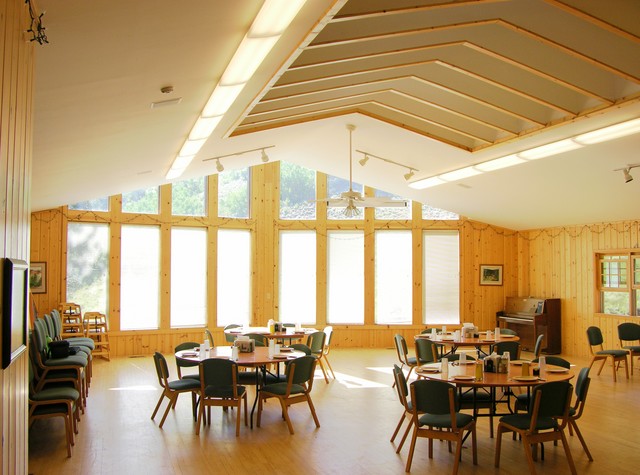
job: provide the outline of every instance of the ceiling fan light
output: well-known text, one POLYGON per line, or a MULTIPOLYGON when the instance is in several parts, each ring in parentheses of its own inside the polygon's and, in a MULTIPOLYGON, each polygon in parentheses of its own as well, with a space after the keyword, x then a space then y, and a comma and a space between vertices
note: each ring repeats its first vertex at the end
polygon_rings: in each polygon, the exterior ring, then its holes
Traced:
POLYGON ((349 202, 347 206, 344 211, 344 216, 348 218, 351 218, 358 217, 360 213, 358 209, 355 205, 353 201, 354 200, 349 200, 349 202))

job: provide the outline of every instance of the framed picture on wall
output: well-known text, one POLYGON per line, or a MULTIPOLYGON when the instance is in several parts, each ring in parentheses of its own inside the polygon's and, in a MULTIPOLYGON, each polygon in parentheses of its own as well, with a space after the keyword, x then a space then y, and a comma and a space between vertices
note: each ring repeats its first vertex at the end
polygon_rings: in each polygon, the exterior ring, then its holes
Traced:
POLYGON ((501 286, 503 283, 503 265, 480 265, 480 285, 492 285, 501 286))
POLYGON ((2 335, 1 339, 2 345, 2 369, 7 368, 16 357, 26 350, 27 340, 27 304, 28 266, 26 261, 17 259, 5 258, 2 264, 2 335))
POLYGON ((46 293, 47 276, 46 275, 46 262, 32 262, 30 266, 29 273, 29 287, 32 293, 35 294, 46 293))

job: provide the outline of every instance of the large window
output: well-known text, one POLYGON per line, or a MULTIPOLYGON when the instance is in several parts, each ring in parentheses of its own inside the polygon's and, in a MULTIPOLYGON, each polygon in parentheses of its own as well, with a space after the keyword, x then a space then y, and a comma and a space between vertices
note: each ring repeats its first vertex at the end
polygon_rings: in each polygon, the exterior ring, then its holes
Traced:
POLYGON ((598 254, 597 278, 599 293, 599 312, 608 314, 625 316, 629 315, 640 316, 640 253, 634 252, 619 252, 608 254, 598 254))
MULTIPOLYGON (((406 220, 411 219, 411 212, 410 201, 408 206, 399 206, 387 207, 381 206, 375 208, 375 219, 382 220, 406 220)), ((376 190, 374 195, 378 198, 386 198, 390 200, 394 200, 399 201, 405 199, 400 196, 380 190, 376 190)))
POLYGON ((250 218, 250 168, 245 168, 240 170, 234 170, 218 174, 218 216, 229 218, 250 218))
POLYGON ((80 305, 83 311, 95 311, 108 315, 108 304, 107 300, 109 283, 109 226, 105 224, 69 223, 67 230, 67 279, 66 300, 80 305))
POLYGON ((133 191, 122 195, 122 211, 128 213, 158 214, 159 206, 159 196, 158 187, 152 187, 147 189, 133 191))
POLYGON ((218 229, 217 274, 217 325, 223 327, 229 324, 249 324, 252 309, 251 288, 251 260, 252 252, 250 231, 246 230, 218 229))
POLYGON ((454 230, 430 230, 423 233, 423 287, 424 291, 423 306, 423 324, 455 324, 460 323, 460 317, 459 304, 460 300, 459 289, 460 276, 459 259, 459 232, 454 230))
POLYGON ((121 232, 121 322, 121 330, 155 329, 159 328, 159 292, 160 270, 160 230, 158 226, 147 226, 123 225, 121 232))
POLYGON ((280 164, 280 218, 285 219, 308 220, 315 219, 316 215, 316 207, 313 201, 316 198, 315 193, 316 188, 315 183, 316 176, 314 171, 297 165, 281 161, 280 164))
POLYGON ((328 236, 328 277, 327 300, 327 321, 331 324, 364 324, 364 231, 329 231, 328 236))
POLYGON ((455 213, 437 208, 424 204, 422 206, 422 218, 426 220, 459 220, 459 215, 455 213))
POLYGON ((289 323, 314 324, 316 320, 316 235, 314 231, 281 231, 279 250, 280 254, 279 299, 279 308, 280 322, 289 323))
POLYGON ((171 185, 172 195, 172 214, 180 216, 205 216, 207 211, 206 206, 207 193, 206 195, 207 177, 200 177, 174 183, 171 185))
POLYGON ((106 197, 100 198, 76 203, 68 206, 68 210, 76 210, 99 211, 105 212, 109 211, 109 199, 106 197))
POLYGON ((412 324, 412 291, 413 287, 412 268, 412 240, 411 231, 399 230, 375 231, 375 324, 412 324))
POLYGON ((171 327, 205 326, 206 322, 207 276, 207 228, 188 228, 174 227, 171 232, 171 327))

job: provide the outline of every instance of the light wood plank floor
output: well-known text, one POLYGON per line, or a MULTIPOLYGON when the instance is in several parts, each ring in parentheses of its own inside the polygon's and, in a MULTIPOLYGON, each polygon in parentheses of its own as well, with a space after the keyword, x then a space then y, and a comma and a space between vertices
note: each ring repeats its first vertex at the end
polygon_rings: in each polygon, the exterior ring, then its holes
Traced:
MULTIPOLYGON (((297 474, 403 474, 409 446, 398 455, 389 439, 402 411, 392 384, 391 368, 396 359, 394 350, 333 349, 330 359, 338 379, 327 384, 317 373, 312 395, 321 425, 317 430, 305 404, 292 406, 290 413, 296 433, 291 437, 274 401, 266 405, 261 428, 242 427, 240 437, 235 437, 235 413, 213 408, 213 425, 202 430, 199 437, 195 435, 189 395, 181 395, 175 411, 170 412, 162 430, 158 428, 160 414, 151 422, 150 416, 160 393, 151 356, 95 361, 93 381, 86 411, 81 420, 72 458, 66 458, 62 420, 37 421, 30 430, 29 472, 35 475, 60 474, 241 474, 248 473, 297 474)), ((599 377, 592 370, 592 382, 584 416, 579 423, 595 460, 590 464, 576 437, 569 437, 578 474, 631 474, 640 471, 640 371, 627 381, 622 370, 615 385, 612 380, 611 368, 607 366, 599 377)), ((493 467, 495 440, 489 437, 488 418, 480 418, 478 429, 479 466, 472 466, 470 442, 465 443, 459 474, 521 474, 527 471, 525 457, 520 443, 505 435, 500 470, 493 467)), ((434 459, 427 458, 427 439, 418 439, 411 473, 451 473, 453 460, 444 443, 434 442, 434 459)), ((538 474, 570 473, 562 448, 546 444, 545 460, 537 463, 538 474)), ((176 375, 172 355, 167 355, 171 370, 176 375)), ((572 360, 579 368, 589 362, 572 360)), ((253 401, 253 388, 249 388, 249 401, 253 401)))

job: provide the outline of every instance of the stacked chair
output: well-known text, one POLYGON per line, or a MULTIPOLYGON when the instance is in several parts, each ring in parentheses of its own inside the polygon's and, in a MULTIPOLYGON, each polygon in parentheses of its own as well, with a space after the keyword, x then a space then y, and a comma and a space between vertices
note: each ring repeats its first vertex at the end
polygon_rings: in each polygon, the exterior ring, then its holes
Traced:
POLYGON ((67 454, 70 458, 74 441, 74 434, 78 434, 78 423, 80 419, 80 413, 85 411, 92 369, 92 339, 81 337, 82 333, 68 341, 69 354, 53 358, 49 347, 53 342, 61 340, 61 321, 59 311, 55 310, 48 314, 34 320, 33 328, 30 332, 29 354, 30 358, 29 373, 29 426, 39 419, 61 417, 65 422, 67 454))

